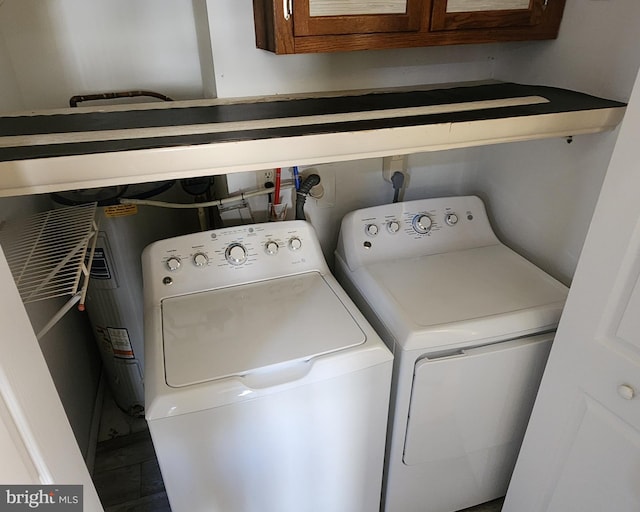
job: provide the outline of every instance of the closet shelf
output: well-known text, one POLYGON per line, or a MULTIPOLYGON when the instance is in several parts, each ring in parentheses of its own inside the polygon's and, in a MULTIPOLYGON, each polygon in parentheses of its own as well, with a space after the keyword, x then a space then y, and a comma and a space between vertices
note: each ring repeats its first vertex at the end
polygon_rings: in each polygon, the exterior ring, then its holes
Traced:
POLYGON ((0 116, 0 196, 28 194, 229 173, 298 165, 308 165, 546 138, 573 136, 613 129, 623 117, 626 104, 559 88, 501 82, 433 85, 408 88, 252 98, 189 101, 144 105, 122 105, 95 109, 83 108, 0 116))
POLYGON ((37 335, 40 339, 74 304, 79 303, 79 309, 83 310, 98 227, 95 221, 96 202, 85 205, 56 209, 6 223, 0 231, 0 242, 20 295, 25 304, 63 296, 70 296, 68 301, 37 335))

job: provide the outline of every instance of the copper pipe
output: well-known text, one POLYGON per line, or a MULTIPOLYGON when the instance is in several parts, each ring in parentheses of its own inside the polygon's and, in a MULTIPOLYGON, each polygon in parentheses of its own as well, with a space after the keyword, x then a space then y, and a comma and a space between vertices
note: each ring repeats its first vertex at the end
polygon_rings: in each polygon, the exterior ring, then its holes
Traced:
POLYGON ((142 96, 154 97, 166 101, 173 101, 173 99, 165 95, 153 91, 139 90, 137 91, 130 91, 114 92, 72 96, 69 101, 70 107, 76 107, 78 103, 85 101, 89 101, 107 99, 111 99, 142 96))

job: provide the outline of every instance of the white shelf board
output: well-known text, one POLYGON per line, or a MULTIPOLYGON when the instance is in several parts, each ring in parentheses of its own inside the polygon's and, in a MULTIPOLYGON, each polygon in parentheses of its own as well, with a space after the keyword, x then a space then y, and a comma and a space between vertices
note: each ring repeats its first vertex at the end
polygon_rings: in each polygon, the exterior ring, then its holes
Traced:
POLYGON ((145 108, 137 106, 122 117, 124 107, 117 108, 119 122, 108 126, 91 111, 68 109, 65 113, 35 114, 2 118, 7 131, 0 139, 0 151, 19 146, 20 156, 0 161, 0 196, 12 196, 231 173, 297 165, 308 165, 521 141, 595 133, 615 128, 624 116, 625 104, 557 89, 513 84, 490 84, 416 92, 424 103, 403 100, 412 108, 394 108, 383 92, 365 98, 362 110, 348 109, 349 104, 359 105, 360 100, 348 95, 326 99, 312 98, 317 110, 309 109, 308 99, 266 98, 233 104, 213 101, 209 104, 199 103, 193 111, 195 117, 189 118, 192 103, 145 108), (487 96, 487 88, 509 87, 524 92, 524 99, 510 95, 504 102, 525 102, 519 107, 488 106, 487 102, 501 102, 503 97, 487 96), (72 124, 56 131, 41 132, 36 125, 49 122, 48 116, 58 116, 62 123, 72 118, 72 124), (54 151, 66 144, 70 153, 52 156, 42 151, 49 147, 54 151), (167 111, 167 123, 158 120, 159 110, 167 111), (156 119, 147 125, 141 124, 145 116, 156 119), (246 117, 250 108, 255 108, 256 117, 246 117), (31 121, 31 132, 19 129, 31 121), (86 150, 86 144, 94 144, 94 150, 86 150), (441 101, 448 93, 452 102, 441 101), (184 121, 173 121, 176 115, 184 121))
POLYGON ((362 132, 346 132, 271 139, 266 139, 106 153, 68 156, 53 158, 0 162, 0 197, 44 193, 74 189, 101 187, 113 185, 222 174, 296 165, 306 165, 380 157, 555 137, 574 136, 610 130, 618 125, 624 115, 624 107, 589 111, 570 112, 531 117, 511 118, 382 129, 362 132))

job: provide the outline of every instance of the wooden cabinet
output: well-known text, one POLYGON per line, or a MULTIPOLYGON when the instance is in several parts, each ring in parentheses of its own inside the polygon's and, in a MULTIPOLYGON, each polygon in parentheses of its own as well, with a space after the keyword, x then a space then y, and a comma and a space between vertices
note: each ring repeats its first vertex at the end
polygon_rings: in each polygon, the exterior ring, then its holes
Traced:
POLYGON ((293 32, 295 37, 321 35, 388 33, 396 33, 416 31, 420 29, 423 0, 363 0, 347 0, 343 1, 327 0, 292 0, 293 32))
POLYGON ((323 52, 391 48, 548 39, 556 38, 566 0, 253 0, 257 47, 280 54, 323 52))
POLYGON ((517 27, 532 27, 541 23, 544 19, 544 11, 549 1, 538 0, 432 0, 431 31, 444 30, 466 30, 471 29, 517 27))

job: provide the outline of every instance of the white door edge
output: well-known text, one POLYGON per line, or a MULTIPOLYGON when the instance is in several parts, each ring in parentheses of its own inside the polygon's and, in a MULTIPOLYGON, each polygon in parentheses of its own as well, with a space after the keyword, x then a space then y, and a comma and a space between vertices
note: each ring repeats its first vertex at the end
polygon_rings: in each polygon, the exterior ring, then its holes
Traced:
POLYGON ((4 254, 0 248, 0 285, 3 291, 0 295, 0 324, 2 331, 0 338, 0 397, 3 403, 0 418, 5 428, 0 430, 0 436, 4 436, 2 442, 12 444, 15 449, 10 451, 11 460, 2 459, 5 466, 20 468, 20 472, 16 471, 16 478, 30 477, 31 481, 13 483, 36 484, 83 484, 83 498, 84 510, 101 512, 103 509, 57 392, 46 363, 9 269, 4 254))

